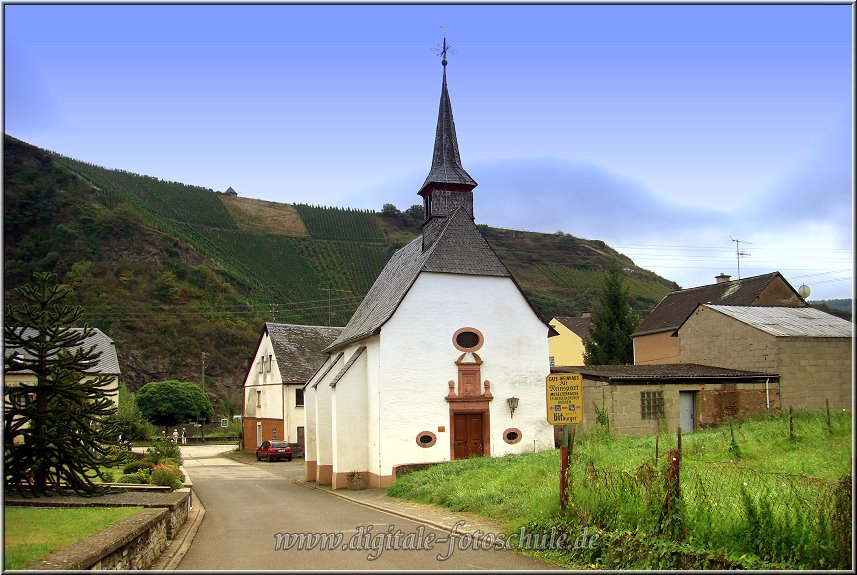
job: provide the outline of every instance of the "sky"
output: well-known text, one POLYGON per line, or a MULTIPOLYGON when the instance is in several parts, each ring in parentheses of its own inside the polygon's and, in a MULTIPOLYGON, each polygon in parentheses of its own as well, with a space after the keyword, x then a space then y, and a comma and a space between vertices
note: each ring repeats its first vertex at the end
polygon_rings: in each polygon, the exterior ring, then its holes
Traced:
POLYGON ((421 203, 417 193, 430 168, 443 70, 437 53, 445 32, 451 47, 447 75, 463 166, 479 184, 474 193, 476 223, 522 230, 565 233, 600 240, 683 288, 712 283, 720 272, 738 278, 779 271, 796 287, 809 285, 811 300, 853 297, 853 35, 854 5, 835 5, 50 5, 4 4, 4 132, 39 147, 92 163, 222 191, 231 186, 242 196, 273 201, 374 209, 391 202, 401 209, 421 203))

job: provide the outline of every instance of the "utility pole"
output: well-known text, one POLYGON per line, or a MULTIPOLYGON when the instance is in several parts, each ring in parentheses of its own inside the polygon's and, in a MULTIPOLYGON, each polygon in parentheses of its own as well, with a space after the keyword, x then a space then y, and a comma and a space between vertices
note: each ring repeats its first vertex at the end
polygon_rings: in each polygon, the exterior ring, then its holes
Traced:
POLYGON ((740 269, 740 256, 749 256, 752 254, 740 251, 739 246, 742 242, 746 244, 751 242, 741 241, 743 240, 733 238, 730 236, 731 241, 735 242, 736 244, 737 271, 738 279, 741 280, 740 269))
MULTIPOLYGON (((205 361, 206 353, 202 351, 202 389, 205 396, 207 397, 206 391, 205 380, 205 361)), ((201 442, 204 442, 204 417, 201 423, 201 442)))
POLYGON ((328 320, 327 325, 330 326, 332 325, 331 306, 331 292, 335 291, 340 292, 348 292, 349 290, 336 289, 330 288, 320 288, 321 291, 327 291, 328 309, 328 320))

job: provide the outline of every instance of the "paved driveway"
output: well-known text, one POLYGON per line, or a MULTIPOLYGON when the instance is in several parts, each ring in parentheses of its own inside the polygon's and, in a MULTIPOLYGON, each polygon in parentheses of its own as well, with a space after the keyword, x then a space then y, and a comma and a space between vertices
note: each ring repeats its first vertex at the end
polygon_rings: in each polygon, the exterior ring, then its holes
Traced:
POLYGON ((483 550, 471 540, 451 537, 445 532, 293 483, 290 478, 302 473, 302 461, 240 463, 218 454, 208 446, 183 448, 186 469, 194 484, 194 489, 206 511, 202 524, 178 569, 185 570, 309 570, 332 569, 359 570, 368 569, 415 570, 468 569, 516 570, 551 569, 549 565, 503 550, 483 550))

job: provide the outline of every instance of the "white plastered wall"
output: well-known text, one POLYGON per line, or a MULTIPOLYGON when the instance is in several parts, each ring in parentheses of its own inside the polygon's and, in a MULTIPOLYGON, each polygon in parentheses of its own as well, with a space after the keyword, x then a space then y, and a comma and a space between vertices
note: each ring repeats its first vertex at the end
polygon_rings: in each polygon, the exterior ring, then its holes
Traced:
POLYGON ((249 371, 244 383, 244 416, 260 419, 276 419, 283 420, 284 416, 283 407, 283 397, 284 393, 281 376, 274 357, 273 366, 269 360, 274 355, 270 338, 266 332, 262 337, 254 357, 252 367, 249 371), (265 360, 264 370, 260 374, 260 365, 262 356, 265 360), (261 392, 260 397, 256 392, 261 392))
POLYGON ((458 381, 458 371, 454 361, 462 354, 452 344, 453 334, 461 327, 475 328, 484 335, 484 345, 477 352, 482 360, 481 381, 489 380, 494 398, 490 403, 490 451, 492 456, 553 448, 553 433, 545 415, 545 379, 549 372, 547 326, 538 319, 512 280, 505 278, 422 272, 392 318, 383 326, 380 337, 378 394, 381 402, 379 432, 383 442, 380 452, 380 474, 390 475, 395 465, 450 460, 450 427, 449 404, 445 399, 449 380, 458 381), (423 431, 434 432, 438 439, 431 448, 417 446, 416 436, 423 431), (506 444, 502 435, 507 428, 520 428, 523 437, 518 444, 506 444), (518 408, 511 417, 506 399, 512 396, 519 397, 518 408))
MULTIPOLYGON (((351 471, 368 471, 368 456, 369 450, 367 416, 368 410, 367 383, 367 361, 365 349, 331 391, 332 426, 331 431, 333 443, 332 453, 333 473, 347 473, 351 471)), ((352 346, 345 350, 343 361, 347 363, 360 346, 352 346)))

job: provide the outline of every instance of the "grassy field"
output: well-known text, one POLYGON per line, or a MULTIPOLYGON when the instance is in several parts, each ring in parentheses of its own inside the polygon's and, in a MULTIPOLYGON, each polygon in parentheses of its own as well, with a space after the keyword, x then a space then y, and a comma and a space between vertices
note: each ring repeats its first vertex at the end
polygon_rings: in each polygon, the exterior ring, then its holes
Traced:
POLYGON ((28 564, 64 547, 68 546, 110 526, 142 509, 142 507, 100 508, 46 508, 24 507, 4 507, 4 570, 23 569, 28 564))
POLYGON ((387 492, 393 496, 481 514, 504 526, 509 534, 522 528, 546 532, 557 528, 573 536, 585 527, 601 534, 603 546, 585 553, 553 550, 541 555, 568 567, 655 568, 830 568, 850 566, 851 413, 832 413, 829 427, 824 413, 803 413, 794 415, 791 440, 787 415, 759 418, 683 436, 679 485, 667 483, 667 451, 676 447, 675 433, 639 438, 613 436, 600 428, 576 435, 570 474, 570 506, 564 517, 559 510, 559 456, 557 450, 498 458, 478 458, 441 464, 400 478, 387 492))

